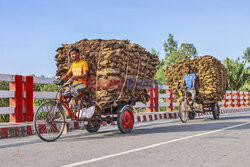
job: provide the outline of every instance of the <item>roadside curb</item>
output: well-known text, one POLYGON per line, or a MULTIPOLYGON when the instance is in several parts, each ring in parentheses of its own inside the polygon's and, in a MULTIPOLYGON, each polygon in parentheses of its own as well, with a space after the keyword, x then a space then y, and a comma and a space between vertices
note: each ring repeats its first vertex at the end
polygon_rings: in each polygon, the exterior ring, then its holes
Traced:
MULTIPOLYGON (((168 112, 170 111, 166 111, 164 112, 146 113, 139 114, 135 114, 135 122, 147 122, 156 120, 167 119, 175 119, 179 117, 178 115, 178 111, 174 111, 168 112)), ((243 112, 250 111, 250 107, 240 107, 236 108, 221 108, 220 110, 221 114, 232 113, 243 112)), ((212 112, 208 112, 204 113, 196 113, 195 117, 199 116, 212 115, 212 112)))
MULTIPOLYGON (((26 122, 24 123, 1 123, 0 126, 0 139, 17 137, 21 137, 33 135, 35 134, 34 125, 33 127, 33 122, 26 122)), ((135 116, 135 122, 137 123, 144 122, 148 122, 157 120, 168 119, 174 119, 178 118, 178 111, 162 111, 164 112, 144 113, 136 113, 135 116)), ((221 114, 229 113, 233 113, 250 111, 250 107, 239 107, 237 108, 220 108, 221 114)), ((82 121, 72 121, 67 123, 67 127, 68 131, 79 129, 84 129, 84 122, 82 121)), ((207 112, 203 114, 201 113, 197 113, 196 116, 212 115, 212 112, 207 112)), ((103 126, 107 125, 107 122, 102 122, 103 126)), ((111 124, 115 124, 114 122, 111 124)))

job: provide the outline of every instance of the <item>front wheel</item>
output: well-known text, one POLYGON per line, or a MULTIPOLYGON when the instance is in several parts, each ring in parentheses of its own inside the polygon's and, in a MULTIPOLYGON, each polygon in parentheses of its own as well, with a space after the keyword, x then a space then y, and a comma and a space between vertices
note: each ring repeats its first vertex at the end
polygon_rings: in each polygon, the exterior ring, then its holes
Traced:
POLYGON ((65 126, 65 118, 63 109, 61 105, 55 102, 46 102, 42 104, 41 104, 37 110, 34 115, 34 125, 36 133, 39 137, 41 139, 45 141, 50 142, 54 141, 59 138, 62 134, 65 126))
POLYGON ((117 123, 119 130, 123 133, 131 133, 132 130, 134 125, 134 116, 132 108, 128 106, 126 106, 122 108, 119 112, 117 116, 117 123))
POLYGON ((179 107, 179 113, 180 121, 181 119, 182 123, 186 123, 188 119, 188 114, 189 112, 187 110, 187 105, 188 105, 185 101, 181 101, 179 107))
POLYGON ((213 118, 215 119, 219 119, 220 113, 220 109, 218 103, 219 102, 216 102, 212 104, 211 109, 212 107, 213 118))

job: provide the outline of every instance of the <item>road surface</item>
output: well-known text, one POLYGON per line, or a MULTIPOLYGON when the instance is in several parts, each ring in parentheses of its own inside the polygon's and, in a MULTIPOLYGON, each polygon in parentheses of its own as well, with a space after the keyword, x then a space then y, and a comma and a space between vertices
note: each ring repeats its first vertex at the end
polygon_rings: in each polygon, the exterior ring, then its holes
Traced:
POLYGON ((69 167, 77 166, 90 167, 150 167, 154 166, 161 167, 229 167, 243 167, 250 166, 250 112, 244 112, 246 113, 228 114, 222 115, 220 120, 213 120, 211 116, 208 116, 189 121, 185 124, 181 123, 179 119, 171 120, 165 120, 136 124, 132 134, 121 134, 116 126, 108 126, 102 127, 98 133, 91 134, 81 130, 73 131, 62 137, 55 142, 49 143, 41 141, 37 136, 33 136, 22 138, 0 140, 0 167, 19 167, 23 166, 28 167, 58 167, 62 166, 69 167))

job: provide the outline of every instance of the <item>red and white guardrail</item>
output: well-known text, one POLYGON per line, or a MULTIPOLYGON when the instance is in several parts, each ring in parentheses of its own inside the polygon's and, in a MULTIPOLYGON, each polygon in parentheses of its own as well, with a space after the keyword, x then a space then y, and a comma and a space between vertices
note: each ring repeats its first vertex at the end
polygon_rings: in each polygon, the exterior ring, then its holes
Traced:
MULTIPOLYGON (((10 122, 16 123, 21 122, 33 121, 33 112, 37 109, 33 105, 33 99, 54 99, 56 95, 56 92, 37 92, 33 91, 33 84, 53 84, 54 78, 47 78, 27 76, 16 75, 0 74, 0 81, 4 81, 9 82, 9 90, 0 90, 0 98, 10 98, 9 106, 4 107, 0 107, 0 114, 10 114, 10 122)), ((176 113, 171 113, 173 111, 173 107, 178 105, 174 101, 174 97, 171 91, 168 86, 160 85, 153 85, 153 87, 149 88, 150 97, 149 101, 146 105, 142 103, 137 102, 134 108, 138 108, 145 107, 147 112, 158 112, 160 107, 164 107, 164 110, 168 113, 170 112, 170 115, 166 116, 162 115, 158 118, 171 117, 176 113), (165 94, 159 94, 160 90, 164 90, 165 94)), ((219 104, 223 108, 237 108, 242 107, 242 108, 250 106, 250 92, 235 91, 227 90, 225 97, 219 104)), ((136 119, 140 122, 138 119, 144 120, 145 115, 144 117, 136 119)))

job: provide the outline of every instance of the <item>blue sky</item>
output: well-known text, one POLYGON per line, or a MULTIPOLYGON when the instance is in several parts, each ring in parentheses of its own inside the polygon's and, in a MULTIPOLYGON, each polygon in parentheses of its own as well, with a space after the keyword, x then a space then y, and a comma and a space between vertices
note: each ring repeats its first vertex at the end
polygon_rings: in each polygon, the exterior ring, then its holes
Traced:
POLYGON ((0 0, 0 74, 18 74, 25 75, 34 74, 39 75, 43 74, 50 77, 55 75, 56 67, 54 57, 56 53, 55 50, 63 43, 73 43, 84 38, 93 39, 99 38, 106 39, 128 39, 132 42, 140 44, 148 50, 154 48, 159 52, 162 59, 164 56, 163 43, 167 38, 169 33, 172 33, 179 44, 184 42, 193 43, 197 49, 199 56, 207 54, 213 55, 222 61, 225 57, 234 58, 242 55, 245 49, 250 46, 250 1, 244 0, 176 0, 174 1, 162 0, 58 0, 0 0))

